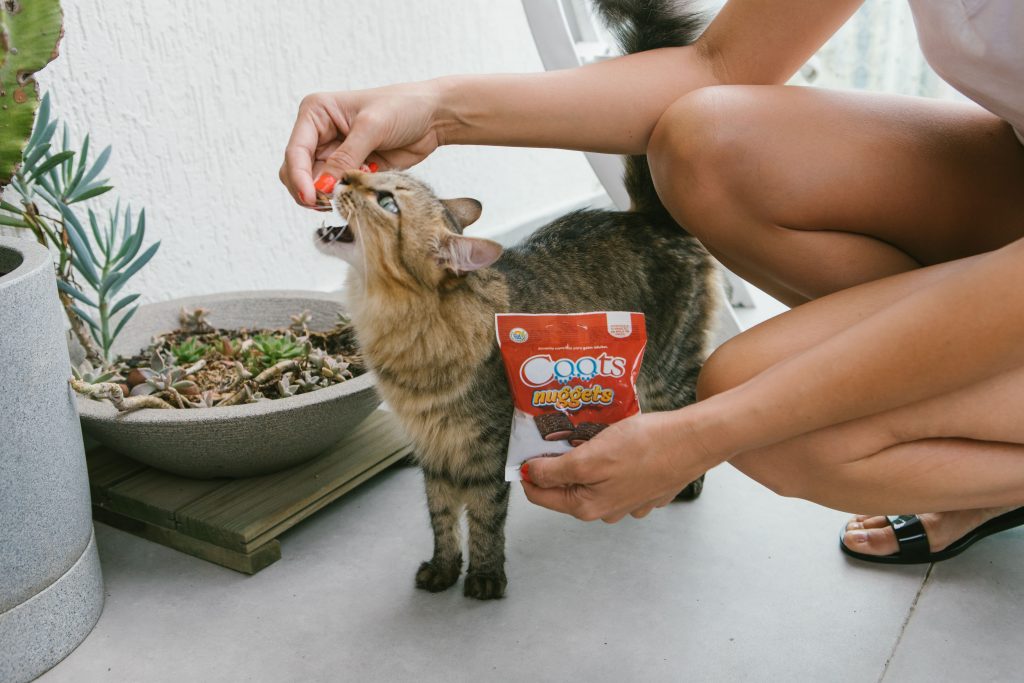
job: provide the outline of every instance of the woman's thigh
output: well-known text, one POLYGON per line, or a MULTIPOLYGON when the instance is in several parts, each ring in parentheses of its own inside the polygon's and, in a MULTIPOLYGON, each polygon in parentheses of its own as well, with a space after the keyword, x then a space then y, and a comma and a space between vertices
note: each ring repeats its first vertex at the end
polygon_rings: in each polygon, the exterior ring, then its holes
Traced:
POLYGON ((954 275, 979 257, 975 256, 908 271, 836 292, 787 311, 731 338, 714 351, 705 363, 698 381, 698 399, 702 399, 739 385, 774 365, 819 344, 895 302, 946 277, 954 275))
POLYGON ((668 109, 652 135, 649 155, 658 190, 671 213, 726 260, 754 270, 842 271, 857 259, 878 260, 883 266, 873 271, 869 263, 837 281, 837 287, 809 285, 810 297, 921 265, 935 264, 991 250, 1024 236, 1024 151, 1007 124, 974 104, 881 94, 845 92, 785 86, 721 86, 691 92, 668 109), (801 241, 796 232, 815 233, 801 241))
MULTIPOLYGON (((786 442, 733 457, 732 465, 779 493, 810 499, 826 505, 863 512, 935 511, 971 507, 1024 503, 1024 445, 1024 422, 1018 418, 1024 407, 1024 368, 1015 369, 954 392, 799 436, 786 442), (902 507, 909 504, 926 506, 913 509, 902 507)), ((699 381, 699 399, 729 390, 774 365, 821 342, 918 289, 954 274, 975 258, 971 257, 901 274, 854 287, 808 303, 756 326, 727 342, 708 359, 699 381)))

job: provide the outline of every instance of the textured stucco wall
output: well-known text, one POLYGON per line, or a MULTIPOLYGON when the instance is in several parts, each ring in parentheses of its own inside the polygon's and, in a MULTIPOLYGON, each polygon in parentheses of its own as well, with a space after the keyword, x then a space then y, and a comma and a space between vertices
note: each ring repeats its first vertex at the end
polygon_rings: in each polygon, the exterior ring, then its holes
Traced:
MULTIPOLYGON (((64 0, 65 31, 60 58, 38 76, 77 139, 89 131, 96 145, 115 144, 108 171, 117 195, 147 209, 149 240, 162 239, 162 251, 130 286, 147 300, 235 289, 289 288, 334 289, 342 283, 342 263, 316 253, 309 240, 320 216, 295 206, 276 177, 300 97, 313 91, 353 89, 460 72, 537 71, 541 68, 519 0, 374 0, 276 0, 174 0, 64 0)), ((443 194, 476 196, 486 205, 481 227, 509 226, 593 194, 600 189, 582 155, 573 152, 492 148, 444 148, 416 171, 443 194)))

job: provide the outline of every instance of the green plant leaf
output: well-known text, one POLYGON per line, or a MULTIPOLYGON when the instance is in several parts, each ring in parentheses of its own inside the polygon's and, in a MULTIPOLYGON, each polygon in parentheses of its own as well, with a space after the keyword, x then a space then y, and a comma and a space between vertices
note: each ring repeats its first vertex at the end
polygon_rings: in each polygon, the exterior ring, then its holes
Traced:
POLYGON ((129 262, 134 259, 142 244, 145 234, 145 209, 140 214, 136 229, 132 231, 130 223, 131 208, 129 206, 126 211, 125 216, 125 234, 129 237, 120 250, 115 262, 120 266, 129 262))
POLYGON ((89 325, 93 333, 94 338, 99 336, 99 326, 91 316, 76 305, 72 305, 71 308, 76 315, 83 321, 89 325))
MULTIPOLYGON (((94 269, 88 270, 82 266, 80 259, 78 258, 76 254, 71 254, 71 262, 76 271, 83 275, 87 282, 95 288, 99 290, 99 280, 94 269)), ((87 268, 92 268, 91 264, 87 268)))
POLYGON ((3 225, 20 228, 28 228, 29 226, 26 222, 18 218, 10 217, 0 214, 0 225, 3 225))
POLYGON ((140 307, 136 306, 125 313, 118 323, 111 337, 111 340, 116 339, 119 334, 138 309, 140 307))
POLYGON ((0 199, 0 209, 2 209, 20 215, 22 211, 22 209, 4 200, 0 199))
POLYGON ((73 250, 79 258, 79 262, 87 268, 92 276, 90 282, 99 280, 98 274, 94 268, 94 264, 99 264, 86 236, 83 228, 76 215, 65 205, 61 204, 59 208, 64 218, 65 227, 73 250))
POLYGON ((35 181, 43 174, 53 169, 67 160, 72 158, 76 154, 72 151, 62 151, 50 157, 36 168, 30 178, 35 181))
POLYGON ((47 142, 46 144, 42 144, 35 148, 31 148, 31 151, 26 150, 26 154, 24 160, 24 164, 23 168, 24 172, 33 173, 37 163, 50 150, 50 146, 47 142))
POLYGON ((66 188, 69 193, 75 193, 83 176, 87 163, 90 138, 89 134, 85 135, 79 155, 79 159, 76 172, 66 188))
POLYGON ((108 252, 109 246, 100 231, 95 213, 90 208, 88 211, 88 216, 91 230, 97 245, 109 261, 109 254, 108 252))
POLYGON ((50 96, 47 92, 42 99, 38 110, 34 129, 27 143, 26 147, 30 147, 38 142, 42 139, 44 130, 49 125, 50 107, 50 96))
POLYGON ((81 181, 85 185, 89 185, 93 179, 95 179, 105 166, 110 156, 112 149, 112 147, 108 145, 100 154, 99 156, 85 176, 81 181))
POLYGON ((111 288, 117 282, 121 275, 119 271, 115 270, 107 273, 102 279, 98 287, 98 293, 101 299, 109 299, 108 293, 111 288))
POLYGON ((132 303, 139 298, 140 294, 133 294, 125 297, 116 303, 108 315, 112 317, 118 313, 121 310, 132 303))
POLYGON ((125 270, 120 275, 113 285, 108 289, 110 296, 114 296, 129 279, 144 266, 145 266, 157 251, 160 245, 159 241, 152 245, 125 270))
POLYGON ((47 176, 55 190, 60 190, 54 193, 57 196, 63 196, 63 187, 56 169, 49 169, 47 176))
POLYGON ((113 188, 113 186, 105 185, 88 187, 76 194, 68 198, 67 203, 71 204, 83 201, 100 195, 105 193, 113 188))
POLYGON ((63 292, 94 308, 98 308, 97 304, 76 288, 69 283, 59 279, 57 281, 57 287, 63 292))

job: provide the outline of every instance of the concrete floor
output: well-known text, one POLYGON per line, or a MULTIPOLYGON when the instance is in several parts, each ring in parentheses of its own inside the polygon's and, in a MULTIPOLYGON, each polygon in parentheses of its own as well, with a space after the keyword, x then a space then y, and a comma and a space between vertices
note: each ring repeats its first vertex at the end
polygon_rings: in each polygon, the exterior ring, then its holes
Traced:
POLYGON ((835 546, 845 515, 801 501, 780 498, 725 465, 710 472, 703 496, 693 503, 677 503, 640 521, 628 519, 617 525, 587 524, 532 506, 514 491, 508 527, 508 597, 484 604, 463 598, 460 583, 445 594, 432 595, 413 589, 413 571, 432 550, 421 477, 416 469, 396 467, 281 536, 283 559, 253 577, 244 576, 97 523, 97 534, 107 589, 106 609, 92 635, 66 660, 39 679, 43 683, 109 681, 153 682, 210 681, 759 681, 1014 681, 1024 672, 1024 640, 1019 627, 1024 592, 1024 530, 1015 530, 984 541, 960 558, 931 567, 883 568, 847 560, 835 546))

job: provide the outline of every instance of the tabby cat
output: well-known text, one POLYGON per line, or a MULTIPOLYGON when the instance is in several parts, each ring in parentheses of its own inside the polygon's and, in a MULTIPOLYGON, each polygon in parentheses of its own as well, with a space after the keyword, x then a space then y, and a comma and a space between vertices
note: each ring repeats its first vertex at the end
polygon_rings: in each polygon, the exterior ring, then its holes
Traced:
MULTIPOLYGON (((437 593, 456 583, 462 567, 459 517, 465 507, 469 531, 469 564, 463 594, 478 599, 501 598, 505 592, 504 531, 510 488, 503 478, 513 407, 494 334, 495 312, 639 311, 646 314, 649 341, 637 388, 643 411, 671 410, 694 402, 696 378, 708 351, 709 334, 721 291, 717 270, 705 249, 674 222, 656 197, 645 157, 628 158, 626 180, 635 209, 629 212, 585 210, 567 214, 506 251, 494 241, 463 235, 463 230, 480 216, 481 205, 473 199, 438 200, 426 185, 405 172, 348 172, 338 183, 331 196, 349 225, 317 230, 316 247, 348 262, 347 304, 366 362, 377 375, 379 390, 413 440, 425 480, 434 541, 434 556, 420 566, 415 578, 417 587, 437 593)), ((596 4, 617 31, 627 51, 689 43, 698 31, 697 16, 676 14, 668 0, 601 0, 596 4)), ((683 494, 696 497, 701 482, 697 480, 683 494)))

